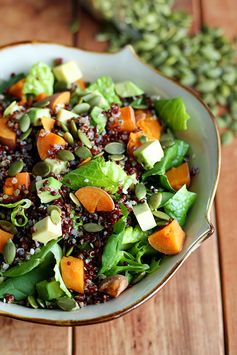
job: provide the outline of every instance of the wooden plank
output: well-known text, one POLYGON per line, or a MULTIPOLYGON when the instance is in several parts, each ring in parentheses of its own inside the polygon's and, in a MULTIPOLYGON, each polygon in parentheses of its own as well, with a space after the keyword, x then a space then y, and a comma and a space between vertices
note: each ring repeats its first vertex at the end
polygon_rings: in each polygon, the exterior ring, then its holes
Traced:
MULTIPOLYGON (((9 0, 2 0, 0 8, 1 19, 0 26, 0 44, 5 44, 10 42, 34 39, 61 42, 67 44, 72 44, 72 36, 69 30, 69 26, 71 19, 71 6, 70 1, 56 0, 49 1, 45 0, 39 0, 35 2, 28 0, 21 0, 17 1, 9 0)), ((72 351, 71 347, 72 341, 72 328, 62 328, 31 324, 2 317, 0 317, 0 326, 1 330, 0 345, 0 353, 6 355, 31 355, 29 354, 39 355, 46 353, 52 355, 69 355, 72 351)))
MULTIPOLYGON (((85 353, 97 355, 105 355, 110 354, 114 355, 123 354, 127 355, 154 354, 190 354, 194 355, 205 354, 215 355, 224 353, 222 317, 222 306, 221 302, 217 242, 215 237, 206 242, 200 249, 193 254, 176 275, 157 296, 133 312, 117 320, 105 324, 79 328, 75 330, 75 354, 85 353)), ((95 34, 99 27, 93 20, 88 21, 88 15, 84 15, 84 11, 81 11, 81 28, 77 43, 79 47, 95 50, 104 50, 95 40, 95 34), (94 25, 91 31, 91 24, 94 25)), ((194 14, 193 32, 198 29, 201 21, 199 2, 194 1, 178 0, 178 7, 185 9, 194 14)))

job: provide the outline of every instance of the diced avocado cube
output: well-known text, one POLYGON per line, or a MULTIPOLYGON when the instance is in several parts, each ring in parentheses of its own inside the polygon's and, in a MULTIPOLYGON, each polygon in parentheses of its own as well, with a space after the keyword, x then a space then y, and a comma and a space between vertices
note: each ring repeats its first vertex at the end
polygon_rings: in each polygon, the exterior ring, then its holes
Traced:
POLYGON ((27 112, 30 118, 31 124, 34 126, 38 126, 42 125, 41 120, 44 117, 50 118, 51 117, 50 113, 50 109, 48 108, 39 108, 33 107, 28 110, 28 112, 27 112))
POLYGON ((135 150, 134 154, 138 162, 144 166, 144 168, 148 170, 152 168, 156 162, 158 162, 163 158, 164 154, 163 150, 159 141, 158 140, 154 140, 154 141, 147 142, 142 145, 142 146, 135 150))
POLYGON ((78 80, 82 77, 82 73, 78 66, 76 62, 72 61, 70 61, 65 63, 64 63, 53 68, 53 72, 57 80, 65 83, 70 84, 78 80))
POLYGON ((56 175, 59 175, 63 173, 67 172, 67 168, 68 164, 66 161, 58 160, 60 159, 54 159, 48 158, 44 160, 50 167, 51 174, 52 173, 56 175))
POLYGON ((62 184, 61 182, 56 179, 52 177, 50 177, 45 179, 37 181, 36 184, 37 194, 41 201, 41 203, 48 203, 61 197, 60 193, 57 191, 61 188, 62 184))
POLYGON ((56 239, 61 236, 62 236, 62 232, 61 221, 57 224, 54 224, 51 219, 49 215, 36 223, 33 227, 35 231, 32 234, 32 239, 44 244, 46 244, 51 240, 56 239))
POLYGON ((125 82, 120 82, 115 84, 115 90, 118 95, 123 98, 124 98, 141 95, 145 92, 133 83, 134 82, 128 81, 123 81, 125 82))
POLYGON ((58 282, 54 280, 49 282, 48 283, 47 279, 36 284, 36 287, 38 295, 41 299, 48 301, 59 298, 65 293, 61 290, 60 286, 59 282, 58 282))
POLYGON ((61 122, 65 124, 67 124, 68 121, 73 118, 77 118, 78 116, 77 114, 71 111, 64 109, 60 109, 57 114, 57 121, 61 122))
POLYGON ((142 231, 146 231, 151 229, 155 227, 156 226, 156 222, 152 213, 147 203, 142 203, 144 204, 138 204, 134 206, 133 207, 133 211, 142 231))

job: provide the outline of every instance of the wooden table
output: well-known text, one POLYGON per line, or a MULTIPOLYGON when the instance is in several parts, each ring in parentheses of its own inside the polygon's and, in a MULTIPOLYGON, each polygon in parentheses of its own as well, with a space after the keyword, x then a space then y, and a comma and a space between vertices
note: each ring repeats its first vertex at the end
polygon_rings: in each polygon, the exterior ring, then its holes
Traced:
MULTIPOLYGON (((237 259, 236 255, 237 241, 235 222, 237 218, 237 206, 236 202, 237 192, 237 138, 234 144, 222 149, 222 170, 213 215, 214 224, 216 218, 216 234, 202 245, 189 259, 159 294, 138 309, 118 320, 99 325, 76 328, 62 328, 30 324, 1 317, 0 354, 7 355, 47 354, 54 355, 72 354, 105 355, 153 355, 157 354, 166 355, 200 355, 237 354, 237 336, 236 332, 237 318, 237 259)), ((77 45, 83 48, 103 50, 104 46, 95 42, 94 35, 98 30, 98 24, 86 14, 80 14, 81 25, 80 34, 72 35, 69 30, 71 19, 80 15, 70 0, 38 0, 34 2, 29 0, 0 0, 0 44, 17 41, 37 39, 77 45)), ((224 27, 228 36, 237 35, 237 23, 236 18, 237 0, 178 0, 176 6, 187 10, 194 15, 193 29, 197 31, 202 23, 224 27)))

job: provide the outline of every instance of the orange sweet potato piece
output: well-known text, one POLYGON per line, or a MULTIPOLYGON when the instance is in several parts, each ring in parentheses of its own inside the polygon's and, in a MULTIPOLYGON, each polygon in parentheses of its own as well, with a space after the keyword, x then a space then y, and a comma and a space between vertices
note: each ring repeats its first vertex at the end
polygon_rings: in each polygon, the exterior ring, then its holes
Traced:
POLYGON ((16 146, 16 134, 12 129, 8 127, 7 122, 8 122, 8 118, 4 118, 0 117, 0 143, 4 144, 2 145, 7 145, 9 148, 14 149, 16 146))
POLYGON ((151 246, 158 251, 167 255, 171 255, 179 253, 182 250, 185 238, 185 233, 182 229, 178 222, 175 219, 166 226, 160 230, 159 230, 148 237, 148 240, 151 246))
POLYGON ((143 135, 144 137, 144 133, 140 131, 138 132, 134 132, 136 133, 131 132, 129 136, 129 140, 127 145, 127 149, 129 156, 133 156, 133 152, 142 145, 142 141, 141 143, 140 139, 143 135))
POLYGON ((160 139, 161 131, 161 126, 158 121, 158 120, 151 116, 146 116, 146 118, 142 119, 140 119, 137 123, 137 127, 141 130, 151 139, 160 139))
POLYGON ((137 109, 136 111, 135 109, 135 114, 136 122, 137 122, 142 119, 145 119, 147 115, 147 111, 139 109, 137 109))
POLYGON ((66 92, 61 92, 53 95, 49 97, 50 103, 50 105, 49 105, 52 110, 55 110, 56 106, 59 105, 64 105, 69 103, 70 99, 70 92, 68 91, 64 91, 66 92))
POLYGON ((61 137, 58 135, 47 131, 43 129, 41 129, 38 136, 37 141, 37 147, 39 155, 42 160, 46 159, 48 156, 48 151, 55 147, 56 146, 60 147, 64 147, 66 145, 66 141, 61 137))
POLYGON ((4 195, 5 194, 11 196, 12 196, 17 189, 19 189, 20 190, 22 186, 25 186, 26 189, 28 189, 30 185, 30 174, 27 172, 20 172, 22 173, 17 173, 15 177, 8 177, 5 181, 3 188, 4 195), (14 180, 17 180, 15 183, 14 180))
POLYGON ((55 121, 56 120, 48 117, 43 117, 41 118, 41 122, 43 126, 43 128, 47 131, 51 131, 54 127, 55 121))
POLYGON ((84 262, 82 259, 70 256, 66 257, 67 256, 63 256, 60 263, 62 275, 63 280, 67 288, 71 289, 79 293, 83 294, 84 292, 84 262))
POLYGON ((78 87, 79 85, 81 89, 86 89, 86 84, 84 80, 80 79, 79 79, 75 82, 78 84, 78 87))
POLYGON ((190 173, 189 168, 187 163, 186 162, 176 168, 172 168, 166 172, 166 175, 170 184, 173 188, 175 190, 179 190, 185 183, 188 188, 190 184, 190 173))
POLYGON ((18 81, 14 84, 8 88, 8 93, 13 96, 21 99, 26 96, 23 93, 23 89, 25 81, 25 79, 22 79, 18 81))
POLYGON ((109 194, 103 190, 99 188, 90 186, 86 186, 81 188, 75 192, 75 194, 78 199, 82 204, 87 211, 91 213, 93 213, 96 211, 110 211, 114 210, 115 206, 113 200, 109 194))
POLYGON ((0 253, 3 253, 3 250, 5 246, 8 241, 9 240, 13 238, 13 234, 10 233, 1 229, 0 230, 0 253))
POLYGON ((45 93, 41 93, 39 94, 35 97, 35 101, 39 102, 39 101, 43 100, 47 97, 49 96, 45 93))
POLYGON ((124 107, 120 108, 120 114, 118 118, 117 117, 113 123, 112 121, 111 127, 116 129, 121 132, 125 131, 127 132, 131 132, 135 131, 137 127, 136 123, 135 114, 133 108, 130 106, 126 106, 128 107, 124 107))

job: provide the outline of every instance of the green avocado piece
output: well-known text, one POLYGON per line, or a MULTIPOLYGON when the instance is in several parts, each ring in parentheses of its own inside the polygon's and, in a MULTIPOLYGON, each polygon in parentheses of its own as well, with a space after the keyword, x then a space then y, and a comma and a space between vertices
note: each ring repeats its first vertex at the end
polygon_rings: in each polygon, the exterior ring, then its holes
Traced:
POLYGON ((77 80, 81 79, 82 75, 82 73, 77 64, 75 61, 71 61, 64 63, 53 68, 53 72, 57 80, 65 83, 70 84, 76 81, 77 80))
POLYGON ((59 282, 58 282, 54 280, 49 282, 46 280, 44 280, 36 284, 36 289, 38 294, 40 298, 47 301, 51 301, 51 300, 60 298, 64 293, 61 289, 60 286, 59 282))
POLYGON ((34 126, 41 126, 41 118, 46 117, 50 118, 51 117, 50 113, 50 109, 48 108, 41 108, 33 107, 28 110, 28 112, 27 112, 30 118, 31 124, 34 126))
POLYGON ((34 228, 34 232, 32 234, 32 239, 44 244, 45 245, 51 240, 56 239, 62 235, 62 231, 61 220, 56 224, 52 222, 51 218, 52 217, 48 216, 41 220, 36 223, 33 228, 34 228))
POLYGON ((125 82, 120 82, 115 84, 115 90, 117 94, 118 95, 123 98, 142 95, 145 92, 133 83, 134 82, 128 81, 123 81, 125 82))
POLYGON ((50 167, 50 172, 56 175, 59 175, 64 173, 67 172, 67 168, 68 164, 66 161, 58 160, 60 159, 54 159, 48 158, 44 160, 50 167))
POLYGON ((142 231, 146 231, 156 227, 156 222, 150 208, 147 203, 142 203, 144 204, 138 204, 134 206, 133 207, 133 211, 136 218, 139 224, 142 231))
POLYGON ((135 150, 134 155, 139 163, 143 165, 145 169, 149 170, 150 169, 154 166, 154 164, 162 159, 164 155, 164 153, 159 141, 158 140, 154 140, 154 141, 147 142, 142 145, 142 146, 135 150))
POLYGON ((61 123, 67 124, 68 121, 73 118, 77 118, 78 116, 77 114, 71 111, 64 109, 60 109, 57 114, 57 121, 59 122, 63 122, 61 123))
POLYGON ((57 191, 61 188, 62 184, 61 182, 56 179, 52 177, 50 177, 45 179, 37 181, 36 184, 37 194, 41 201, 41 203, 48 203, 61 197, 60 193, 57 191))

